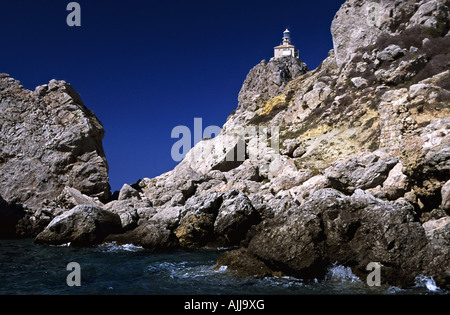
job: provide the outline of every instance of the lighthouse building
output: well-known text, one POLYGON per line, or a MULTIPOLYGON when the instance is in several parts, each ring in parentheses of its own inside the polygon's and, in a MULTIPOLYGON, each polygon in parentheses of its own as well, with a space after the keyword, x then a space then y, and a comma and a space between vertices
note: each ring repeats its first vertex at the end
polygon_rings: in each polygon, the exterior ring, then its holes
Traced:
POLYGON ((274 57, 277 58, 288 56, 293 56, 291 57, 299 58, 299 53, 295 46, 291 44, 291 37, 290 32, 287 28, 283 33, 282 44, 278 46, 274 47, 274 57))

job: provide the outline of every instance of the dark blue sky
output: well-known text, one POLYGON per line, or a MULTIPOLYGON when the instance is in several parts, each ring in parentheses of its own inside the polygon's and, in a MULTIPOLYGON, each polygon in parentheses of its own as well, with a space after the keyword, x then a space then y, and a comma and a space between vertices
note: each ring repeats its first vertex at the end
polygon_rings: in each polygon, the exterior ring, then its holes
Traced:
POLYGON ((154 177, 173 168, 178 163, 171 159, 171 147, 178 139, 171 139, 171 130, 178 125, 185 125, 193 130, 194 117, 203 118, 203 128, 209 125, 222 126, 228 116, 237 106, 238 93, 249 70, 263 59, 269 60, 273 55, 273 47, 280 44, 283 30, 290 28, 293 42, 300 51, 300 57, 311 70, 317 67, 332 47, 330 27, 334 15, 344 0, 321 0, 311 1, 289 0, 268 1, 262 0, 179 0, 154 1, 150 0, 80 0, 81 12, 81 27, 69 27, 66 23, 68 0, 0 0, 0 72, 8 73, 30 90, 54 78, 67 81, 78 91, 87 107, 94 111, 104 126, 106 134, 103 142, 110 168, 110 181, 113 191, 120 189, 123 183, 133 183, 144 177, 154 177))

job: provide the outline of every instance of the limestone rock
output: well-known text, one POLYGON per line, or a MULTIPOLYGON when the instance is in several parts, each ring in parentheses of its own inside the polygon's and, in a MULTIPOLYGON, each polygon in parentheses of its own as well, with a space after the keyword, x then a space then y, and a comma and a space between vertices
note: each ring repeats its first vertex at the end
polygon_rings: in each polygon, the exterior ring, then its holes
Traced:
POLYGON ((436 220, 431 220, 424 223, 423 226, 426 235, 429 241, 426 248, 427 256, 427 263, 422 274, 432 275, 436 283, 441 287, 448 283, 450 278, 450 270, 449 266, 450 256, 450 217, 446 216, 436 220))
POLYGON ((179 206, 171 207, 166 207, 157 211, 148 221, 159 224, 159 225, 167 227, 169 229, 175 229, 179 224, 181 217, 181 213, 184 209, 184 207, 179 206))
MULTIPOLYGON (((416 1, 411 0, 407 1, 399 0, 392 1, 388 0, 382 0, 378 2, 370 2, 359 0, 347 0, 341 7, 334 17, 331 27, 331 31, 333 38, 333 44, 335 52, 337 64, 340 66, 351 59, 357 50, 357 49, 374 44, 379 37, 383 34, 388 34, 392 35, 405 29, 420 25, 427 21, 429 27, 435 26, 430 18, 430 15, 439 15, 439 13, 431 13, 430 8, 440 8, 437 12, 446 12, 444 1, 421 1, 422 6, 416 6, 416 1)), ((385 57, 391 59, 391 55, 385 57)))
POLYGON ((323 189, 315 192, 311 198, 303 205, 280 213, 272 219, 264 221, 250 241, 248 248, 248 252, 263 261, 272 270, 305 278, 321 276, 329 263, 338 261, 344 265, 351 263, 353 272, 364 277, 366 273, 365 268, 370 261, 383 261, 383 282, 396 285, 412 285, 415 276, 425 272, 438 279, 443 279, 448 268, 448 248, 431 246, 422 225, 414 220, 414 208, 406 202, 390 203, 377 199, 361 190, 356 190, 352 196, 347 196, 333 189, 323 189), (434 267, 431 275, 428 267, 431 258, 433 261, 434 267), (430 254, 430 250, 434 250, 432 258, 430 254))
POLYGON ((387 199, 394 200, 404 195, 408 189, 408 178, 402 171, 403 165, 400 161, 390 170, 387 179, 384 181, 382 189, 383 193, 389 198, 387 199))
POLYGON ((356 78, 352 78, 351 81, 356 88, 366 87, 368 84, 367 85, 367 80, 361 77, 354 77, 356 78))
POLYGON ((440 18, 444 19, 447 17, 445 13, 446 13, 446 9, 443 1, 433 0, 429 1, 422 1, 420 6, 411 18, 409 23, 408 28, 410 28, 414 25, 423 25, 427 27, 436 28, 438 27, 438 19, 440 18))
POLYGON ((203 246, 210 242, 214 241, 214 222, 218 214, 218 210, 223 200, 222 194, 216 193, 211 193, 213 194, 203 195, 196 197, 190 198, 185 207, 186 209, 178 226, 174 232, 178 239, 181 246, 186 247, 194 247, 203 246))
POLYGON ((71 209, 79 205, 90 205, 94 206, 103 207, 103 203, 93 198, 83 194, 75 188, 65 186, 61 193, 55 200, 57 205, 61 208, 66 209, 71 209))
POLYGON ((128 184, 124 184, 121 189, 119 193, 118 200, 124 200, 132 198, 141 199, 141 198, 138 191, 129 185, 128 184))
POLYGON ((121 231, 121 225, 119 216, 111 212, 95 206, 87 205, 80 205, 59 215, 53 219, 45 229, 35 237, 35 243, 40 244, 46 244, 59 245, 68 243, 72 246, 83 246, 95 244, 102 242, 107 235, 117 233, 121 231))
POLYGON ((221 266, 226 266, 228 269, 233 271, 242 276, 255 276, 259 277, 276 276, 280 276, 281 273, 275 272, 271 269, 263 262, 250 253, 244 248, 237 249, 225 252, 220 255, 217 261, 215 269, 219 269, 221 266))
POLYGON ((138 213, 137 212, 137 208, 145 205, 136 206, 132 201, 128 200, 117 200, 109 203, 104 206, 104 210, 105 209, 119 216, 123 230, 127 230, 135 228, 139 219, 138 213))
POLYGON ((224 200, 218 211, 218 214, 214 223, 214 232, 218 237, 222 237, 225 246, 234 245, 238 245, 240 241, 244 239, 249 228, 260 220, 258 212, 255 209, 246 195, 235 190, 233 190, 224 195, 224 200))
POLYGON ((446 118, 436 119, 424 128, 421 138, 423 144, 424 168, 424 172, 432 174, 437 173, 450 174, 450 117, 444 117, 446 118))
POLYGON ((282 58, 272 59, 267 63, 264 59, 248 73, 238 97, 239 104, 238 111, 240 108, 245 109, 257 100, 267 101, 271 98, 280 94, 288 82, 294 79, 308 71, 306 64, 301 61, 300 59, 292 57, 284 57, 282 58))
POLYGON ((105 200, 109 197, 110 189, 108 182, 108 166, 102 144, 104 130, 100 122, 93 113, 84 106, 78 93, 66 82, 53 80, 47 85, 37 87, 34 92, 24 89, 20 83, 4 73, 0 78, 0 120, 1 124, 0 143, 0 194, 9 202, 26 205, 30 209, 39 209, 44 201, 56 198, 66 186, 77 189, 83 194, 105 200))
POLYGON ((347 193, 353 193, 355 189, 366 189, 375 187, 383 183, 387 178, 392 167, 397 163, 397 159, 394 157, 379 151, 361 156, 352 157, 348 159, 339 160, 333 164, 330 168, 326 169, 325 174, 333 187, 347 193))
POLYGON ((405 49, 403 49, 397 45, 393 44, 392 44, 388 46, 383 50, 377 53, 377 59, 381 60, 382 61, 392 61, 401 57, 406 54, 405 53, 405 49))
POLYGON ((136 246, 141 246, 148 250, 153 251, 164 251, 179 247, 178 241, 172 231, 163 226, 153 222, 152 223, 148 222, 140 225, 136 228, 132 230, 126 232, 122 234, 109 235, 105 240, 111 242, 117 242, 121 244, 133 244, 136 246))

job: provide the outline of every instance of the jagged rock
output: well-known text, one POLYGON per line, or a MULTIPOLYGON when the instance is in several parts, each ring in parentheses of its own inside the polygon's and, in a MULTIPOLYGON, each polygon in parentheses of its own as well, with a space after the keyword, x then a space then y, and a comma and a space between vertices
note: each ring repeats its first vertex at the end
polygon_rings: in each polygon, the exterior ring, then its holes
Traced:
POLYGON ((195 170, 184 160, 174 169, 153 179, 145 178, 138 182, 138 186, 142 189, 142 193, 144 197, 152 201, 154 206, 162 206, 170 201, 171 206, 180 205, 184 204, 184 202, 194 194, 198 185, 202 183, 206 178, 195 170), (182 194, 182 198, 180 197, 180 193, 182 194))
POLYGON ((423 1, 420 6, 411 18, 409 23, 408 28, 410 28, 415 25, 424 25, 425 27, 438 28, 438 19, 441 18, 445 19, 447 11, 443 1, 432 0, 430 1, 423 1))
POLYGON ((383 50, 377 53, 377 57, 376 58, 382 61, 392 61, 401 57, 405 55, 405 53, 406 49, 403 49, 397 45, 393 44, 392 44, 388 46, 383 50))
POLYGON ((118 198, 118 200, 123 200, 130 199, 132 198, 141 199, 139 192, 128 184, 124 184, 120 190, 118 198))
POLYGON ((152 216, 148 221, 153 222, 166 227, 169 229, 175 229, 179 224, 181 218, 181 214, 185 207, 177 206, 174 207, 170 206, 157 211, 157 213, 152 216))
POLYGON ((137 207, 143 207, 147 205, 141 204, 137 206, 132 201, 128 200, 115 200, 105 205, 103 208, 113 213, 118 215, 120 219, 122 228, 123 230, 127 230, 135 228, 139 219, 139 216, 137 212, 137 207))
POLYGON ((292 153, 292 157, 295 158, 301 157, 302 156, 306 153, 307 149, 304 145, 300 144, 292 153))
POLYGON ((368 84, 367 85, 367 80, 361 77, 354 77, 356 78, 352 78, 351 81, 356 88, 366 87, 368 84))
POLYGON ((450 116, 445 118, 435 119, 423 129, 421 138, 423 151, 423 161, 424 173, 433 174, 447 174, 447 177, 450 173, 450 116))
MULTIPOLYGON (((415 277, 425 271, 436 279, 446 279, 448 267, 448 248, 432 246, 421 224, 414 219, 414 208, 405 201, 392 203, 383 201, 359 189, 351 196, 347 196, 333 189, 317 190, 301 207, 294 207, 280 213, 272 219, 266 220, 258 227, 248 245, 248 252, 264 262, 272 270, 304 278, 321 277, 330 263, 335 262, 351 266, 356 275, 366 276, 365 268, 370 261, 382 262, 383 283, 399 285, 411 285, 415 277), (433 269, 427 266, 433 260, 433 269)), ((438 242, 438 237, 432 239, 438 242)))
POLYGON ((214 223, 214 232, 218 237, 222 239, 223 245, 227 246, 232 245, 238 245, 240 241, 244 239, 249 228, 260 220, 259 214, 255 209, 246 195, 236 190, 232 190, 224 195, 222 204, 218 211, 218 214, 214 223))
POLYGON ((446 226, 450 224, 450 217, 446 217, 448 216, 442 218, 434 220, 430 220, 424 223, 423 227, 427 236, 431 238, 433 237, 434 233, 438 233, 442 230, 447 228, 448 227, 446 226))
POLYGON ((450 282, 450 270, 449 266, 450 256, 450 217, 446 216, 439 219, 427 221, 423 225, 428 241, 426 249, 427 256, 426 257, 426 262, 423 274, 432 276, 435 281, 440 287, 450 282))
POLYGON ((376 152, 361 156, 352 157, 348 159, 340 160, 334 163, 331 167, 326 169, 325 174, 329 181, 332 187, 347 193, 353 193, 355 189, 366 189, 375 187, 383 183, 389 175, 389 172, 397 162, 396 158, 380 151, 376 151, 376 152))
POLYGON ((102 242, 107 235, 121 232, 121 224, 119 216, 111 212, 95 206, 87 205, 80 205, 55 217, 42 232, 37 235, 35 239, 35 243, 40 244, 46 244, 59 245, 68 243, 72 246, 83 246, 95 244, 102 242))
POLYGON ((146 205, 142 205, 138 204, 135 205, 136 212, 139 218, 138 222, 136 223, 139 225, 144 222, 147 221, 148 221, 152 218, 157 214, 157 209, 153 208, 150 201, 146 205))
POLYGON ((0 193, 7 202, 18 204, 26 204, 27 208, 34 210, 40 209, 46 199, 51 200, 57 197, 66 186, 77 189, 83 194, 105 200, 109 197, 110 189, 108 182, 108 166, 102 145, 104 130, 100 122, 91 111, 84 106, 78 93, 66 82, 53 80, 47 85, 37 87, 34 92, 24 89, 20 83, 4 73, 0 78, 0 119, 1 123, 0 144, 0 193))
POLYGON ((203 140, 196 144, 186 155, 182 162, 176 167, 174 171, 178 169, 189 168, 200 174, 206 174, 213 170, 218 170, 222 172, 226 172, 235 168, 242 164, 245 159, 245 145, 240 135, 239 131, 231 132, 225 133, 220 133, 219 135, 212 139, 203 140))
POLYGON ((194 247, 203 246, 210 242, 214 241, 214 222, 218 214, 218 210, 223 200, 222 194, 216 193, 208 194, 190 198, 186 204, 185 208, 185 212, 181 214, 182 217, 178 226, 174 232, 178 239, 181 246, 186 247, 194 247))
POLYGON ((217 260, 215 270, 219 269, 221 266, 225 266, 229 269, 236 272, 239 276, 255 276, 260 277, 275 276, 279 276, 282 274, 279 272, 275 272, 271 269, 263 262, 250 253, 244 248, 240 248, 238 249, 232 250, 222 253, 217 260))
POLYGON ((172 231, 162 226, 149 223, 145 225, 139 226, 137 229, 139 233, 139 243, 136 245, 140 245, 147 249, 156 250, 165 250, 175 248, 179 246, 177 239, 172 231))
POLYGON ((375 76, 379 81, 389 85, 397 85, 410 80, 420 72, 427 64, 429 60, 428 55, 422 54, 412 59, 407 61, 400 62, 399 66, 392 69, 385 70, 381 69, 375 72, 375 76))
POLYGON ((79 205, 89 205, 101 207, 105 206, 99 201, 82 193, 76 189, 71 187, 66 186, 61 193, 55 200, 57 205, 61 208, 66 209, 71 209, 79 205))
MULTIPOLYGON (((359 0, 349 0, 344 3, 336 14, 332 22, 331 29, 337 64, 340 66, 351 59, 355 53, 359 48, 368 46, 374 44, 381 34, 395 34, 395 32, 407 28, 411 28, 422 23, 420 16, 424 16, 425 13, 419 11, 415 1, 392 0, 382 0, 378 2, 370 2, 359 0), (416 13, 418 18, 411 19, 416 13)), ((436 1, 441 3, 441 7, 444 1, 436 1)), ((444 9, 439 12, 445 12, 444 9)))
POLYGON ((270 191, 274 194, 276 194, 283 190, 288 190, 293 187, 298 186, 302 184, 313 176, 313 172, 309 169, 303 170, 298 170, 286 167, 282 167, 283 171, 279 175, 275 177, 271 180, 270 191))
POLYGON ((248 106, 253 105, 257 101, 264 102, 280 94, 288 82, 307 72, 308 70, 306 64, 297 58, 291 57, 282 57, 284 58, 271 59, 268 63, 264 60, 252 69, 251 69, 244 82, 238 97, 239 104, 238 109, 246 110, 248 106))
POLYGON ((300 204, 302 204, 316 191, 321 189, 330 187, 330 183, 327 177, 323 175, 316 175, 307 180, 301 185, 292 188, 288 190, 289 197, 293 199, 300 204))
POLYGON ((121 234, 110 235, 104 240, 110 242, 117 242, 123 244, 133 244, 137 246, 141 246, 148 250, 153 251, 163 251, 175 248, 179 246, 178 241, 173 232, 165 227, 154 222, 147 222, 147 223, 140 225, 136 228, 132 230, 126 232, 121 234))
POLYGON ((402 171, 403 165, 400 161, 390 170, 387 178, 384 182, 382 186, 382 192, 386 195, 389 200, 394 200, 404 195, 408 189, 408 178, 402 171))
POLYGON ((245 162, 238 167, 225 173, 225 176, 228 177, 227 181, 234 180, 241 180, 257 181, 257 182, 261 180, 261 176, 259 172, 259 168, 258 165, 252 165, 249 160, 246 160, 245 162))
POLYGON ((283 145, 280 149, 280 154, 288 155, 288 156, 292 157, 294 152, 301 143, 301 139, 296 138, 294 139, 288 139, 284 140, 283 145))

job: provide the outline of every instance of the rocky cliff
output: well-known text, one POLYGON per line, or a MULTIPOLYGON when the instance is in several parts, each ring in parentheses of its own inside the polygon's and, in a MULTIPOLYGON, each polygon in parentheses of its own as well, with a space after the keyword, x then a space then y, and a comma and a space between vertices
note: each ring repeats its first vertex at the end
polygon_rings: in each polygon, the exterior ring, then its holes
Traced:
MULTIPOLYGON (((20 82, 5 74, 0 74, 0 196, 9 204, 22 209, 23 214, 16 211, 16 215, 8 215, 3 221, 16 221, 25 215, 25 220, 15 233, 26 235, 33 234, 35 224, 38 232, 42 228, 39 214, 43 208, 61 193, 66 186, 74 188, 87 195, 105 200, 109 197, 110 189, 108 182, 108 166, 102 144, 104 129, 95 115, 84 106, 78 93, 66 82, 53 80, 45 85, 39 86, 33 91, 25 90, 20 82)), ((49 223, 45 219, 42 224, 49 223)))
MULTIPOLYGON (((199 142, 176 168, 155 178, 145 178, 131 185, 124 184, 116 200, 104 203, 92 197, 105 190, 91 190, 76 181, 66 186, 51 203, 52 211, 46 212, 53 220, 35 240, 40 243, 59 244, 70 241, 80 244, 108 241, 129 242, 154 250, 182 247, 196 248, 207 245, 240 247, 222 254, 217 263, 239 273, 264 276, 285 274, 305 278, 321 278, 330 264, 337 263, 351 267, 355 274, 365 279, 368 262, 378 262, 382 269, 382 283, 409 286, 419 274, 433 277, 439 286, 450 284, 450 67, 449 1, 440 0, 367 2, 358 0, 347 0, 337 13, 331 27, 334 48, 318 68, 310 71, 301 60, 289 57, 261 62, 250 71, 240 92, 238 108, 230 115, 218 136, 199 142), (86 222, 84 210, 93 213, 91 222, 86 222), (92 228, 97 222, 106 228, 92 228)), ((25 92, 35 98, 42 92, 25 92)))

